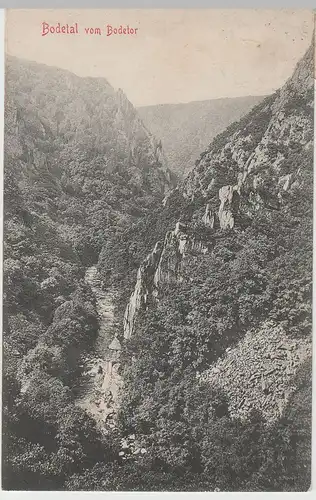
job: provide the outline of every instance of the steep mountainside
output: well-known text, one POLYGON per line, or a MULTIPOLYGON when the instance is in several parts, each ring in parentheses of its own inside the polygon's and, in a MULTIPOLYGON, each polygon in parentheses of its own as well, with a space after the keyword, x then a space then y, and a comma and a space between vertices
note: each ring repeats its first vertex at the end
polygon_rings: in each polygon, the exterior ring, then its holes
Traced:
POLYGON ((208 147, 211 140, 229 125, 243 116, 254 106, 263 100, 263 96, 249 96, 245 97, 216 99, 204 101, 197 101, 180 104, 167 104, 139 107, 138 112, 146 125, 161 141, 168 160, 169 167, 181 178, 192 169, 201 151, 208 147))
POLYGON ((311 342, 312 218, 314 69, 314 48, 313 44, 297 66, 293 75, 280 90, 260 103, 246 116, 215 138, 186 179, 164 201, 161 218, 168 221, 168 232, 156 234, 160 238, 139 269, 135 288, 125 312, 124 323, 125 349, 125 390, 121 411, 122 426, 135 434, 149 451, 150 458, 172 474, 177 469, 190 489, 196 487, 197 473, 201 489, 216 488, 228 490, 307 490, 310 484, 311 342), (175 204, 179 207, 180 214, 175 224, 175 204))
POLYGON ((63 210, 65 230, 71 232, 75 241, 83 241, 82 226, 86 225, 85 243, 95 259, 101 247, 103 227, 120 223, 122 218, 131 219, 138 216, 166 191, 170 183, 170 174, 166 168, 161 146, 144 126, 136 111, 121 90, 115 91, 105 79, 80 78, 66 71, 8 57, 6 71, 6 156, 14 165, 7 172, 15 168, 19 175, 19 185, 23 196, 33 197, 32 202, 37 211, 47 212, 53 218, 57 200, 63 210))
POLYGON ((4 209, 4 452, 3 484, 7 488, 61 488, 66 476, 104 458, 116 456, 109 443, 103 443, 92 419, 74 405, 76 382, 80 376, 86 356, 94 347, 98 329, 99 318, 94 296, 88 283, 84 283, 85 267, 94 263, 105 241, 151 211, 152 207, 160 203, 170 186, 170 177, 160 145, 145 127, 132 105, 121 90, 116 92, 104 79, 80 78, 66 71, 9 57, 6 66, 4 209))

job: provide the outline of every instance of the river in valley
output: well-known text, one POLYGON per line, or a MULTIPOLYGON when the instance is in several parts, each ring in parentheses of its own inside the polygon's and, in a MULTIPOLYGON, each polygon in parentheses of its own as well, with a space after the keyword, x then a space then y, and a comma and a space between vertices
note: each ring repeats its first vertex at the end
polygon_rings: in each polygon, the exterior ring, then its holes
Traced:
POLYGON ((114 306, 114 294, 109 290, 104 291, 95 265, 87 269, 85 276, 85 280, 90 286, 95 296, 100 325, 97 337, 93 351, 86 358, 82 374, 79 382, 77 404, 93 417, 99 429, 105 432, 109 429, 114 427, 115 423, 115 415, 117 408, 117 399, 121 381, 117 371, 120 351, 121 348, 120 343, 115 335, 114 306))

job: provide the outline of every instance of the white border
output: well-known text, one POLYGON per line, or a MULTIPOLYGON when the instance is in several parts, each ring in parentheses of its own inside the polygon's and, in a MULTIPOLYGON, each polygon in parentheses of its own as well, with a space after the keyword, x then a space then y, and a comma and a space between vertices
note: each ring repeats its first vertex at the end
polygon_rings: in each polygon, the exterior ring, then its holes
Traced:
MULTIPOLYGON (((313 492, 316 488, 316 450, 315 443, 316 415, 315 404, 316 398, 315 394, 316 390, 316 372, 313 365, 313 431, 312 468, 312 484, 311 489, 307 492, 293 492, 285 493, 281 492, 275 493, 267 492, 222 492, 218 493, 210 492, 192 492, 182 493, 174 492, 170 493, 158 492, 85 492, 28 491, 26 492, 18 491, 1 491, 1 498, 4 500, 30 500, 37 499, 54 500, 58 494, 58 499, 66 500, 73 499, 77 500, 81 499, 85 500, 105 497, 110 500, 121 500, 141 498, 143 499, 147 498, 159 500, 163 500, 188 499, 192 498, 202 500, 211 498, 215 500, 215 496, 223 500, 234 498, 252 497, 273 500, 279 500, 285 495, 288 500, 296 500, 301 498, 307 500, 313 497, 313 492)), ((0 9, 0 99, 1 103, 0 122, 0 202, 1 209, 0 216, 1 245, 0 246, 0 294, 1 298, 0 317, 0 327, 2 335, 2 242, 3 220, 2 216, 3 212, 3 136, 4 112, 4 63, 5 41, 5 13, 4 9, 0 9)), ((314 167, 314 249, 316 245, 316 208, 315 204, 316 196, 316 170, 314 167)), ((316 252, 314 251, 314 266, 313 277, 314 281, 313 298, 313 314, 316 309, 316 288, 315 281, 316 273, 316 252)), ((314 125, 314 159, 316 156, 316 136, 315 131, 316 127, 314 125)), ((313 342, 313 362, 316 358, 316 342, 313 342)), ((314 112, 314 122, 316 125, 316 106, 314 112)), ((313 338, 315 338, 315 324, 313 324, 313 338)), ((316 96, 316 79, 315 81, 315 98, 316 96)))

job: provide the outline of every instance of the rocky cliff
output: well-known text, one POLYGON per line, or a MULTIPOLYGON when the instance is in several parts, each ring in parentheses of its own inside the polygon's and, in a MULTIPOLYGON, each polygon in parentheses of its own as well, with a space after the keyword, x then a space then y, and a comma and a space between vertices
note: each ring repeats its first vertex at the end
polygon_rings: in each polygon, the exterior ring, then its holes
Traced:
POLYGON ((135 326, 138 314, 141 310, 145 310, 149 307, 153 300, 159 300, 159 291, 164 283, 168 283, 172 281, 182 281, 181 270, 187 251, 195 251, 203 253, 208 251, 207 247, 199 240, 194 237, 187 234, 185 224, 178 222, 173 230, 167 231, 164 241, 158 241, 153 250, 147 257, 138 270, 136 285, 125 311, 124 320, 124 337, 127 339, 132 336, 135 326))
MULTIPOLYGON (((124 336, 129 339, 137 330, 137 318, 140 310, 148 308, 149 296, 153 301, 165 296, 164 283, 189 281, 197 258, 201 263, 207 253, 210 264, 222 254, 217 264, 223 267, 222 281, 229 266, 237 281, 250 280, 254 303, 262 298, 261 309, 246 321, 242 319, 246 305, 234 294, 226 297, 228 311, 235 309, 236 322, 219 341, 209 343, 210 355, 219 349, 211 369, 204 364, 197 376, 228 391, 230 413, 244 417, 257 407, 268 420, 279 419, 296 389, 295 380, 298 371, 311 357, 311 336, 307 327, 308 335, 295 334, 306 321, 310 308, 311 256, 311 232, 314 84, 313 79, 314 49, 312 45, 297 66, 292 76, 279 91, 263 100, 246 116, 215 138, 188 176, 175 191, 186 201, 186 206, 175 229, 168 232, 139 270, 135 290, 126 309, 124 323, 124 336), (276 231, 275 224, 280 224, 280 236, 275 243, 267 242, 265 264, 254 271, 250 248, 276 231), (291 320, 291 308, 283 314, 283 302, 296 281, 301 288, 293 307, 300 309, 295 320, 291 320), (306 228, 305 250, 295 249, 291 242, 300 224, 306 228), (301 275, 287 270, 288 280, 283 283, 282 266, 287 254, 290 262, 297 261, 297 266, 302 266, 301 275), (263 287, 254 285, 274 265, 276 270, 276 283, 271 293, 268 277, 263 287), (245 270, 231 263, 244 252, 249 252, 245 270), (231 336, 237 327, 239 334, 231 336), (263 302, 269 293, 269 300, 263 302)), ((209 294, 209 311, 217 307, 208 286, 216 293, 216 285, 207 284, 207 273, 203 292, 209 294)), ((176 192, 172 192, 164 201, 166 207, 176 192)), ((209 268, 210 277, 215 269, 209 268)), ((211 340, 213 334, 211 328, 209 334, 211 340)))

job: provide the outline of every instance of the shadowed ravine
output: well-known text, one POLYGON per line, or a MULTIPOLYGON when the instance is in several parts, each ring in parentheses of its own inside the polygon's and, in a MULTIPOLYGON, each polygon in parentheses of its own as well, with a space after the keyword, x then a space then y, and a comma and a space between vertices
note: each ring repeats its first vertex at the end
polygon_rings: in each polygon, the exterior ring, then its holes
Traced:
POLYGON ((83 372, 79 383, 77 404, 88 412, 95 420, 98 426, 103 430, 113 427, 116 407, 115 402, 117 398, 120 382, 120 378, 117 372, 117 364, 120 347, 120 343, 116 338, 113 331, 114 323, 114 306, 113 301, 114 297, 112 291, 103 291, 101 282, 98 277, 96 267, 92 266, 86 270, 85 280, 90 286, 96 298, 100 326, 95 346, 94 351, 86 360, 83 372))

